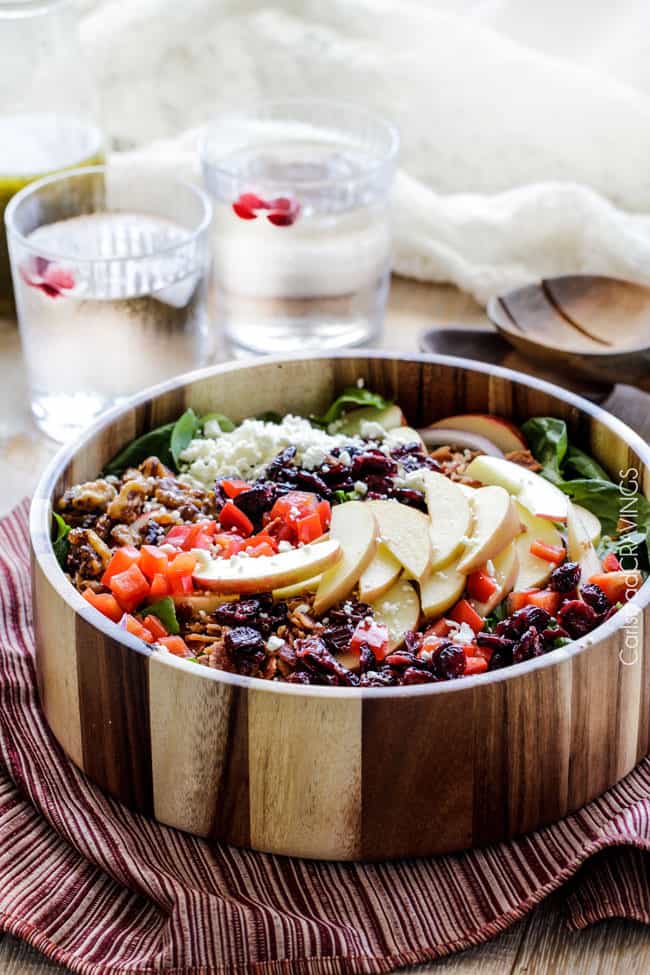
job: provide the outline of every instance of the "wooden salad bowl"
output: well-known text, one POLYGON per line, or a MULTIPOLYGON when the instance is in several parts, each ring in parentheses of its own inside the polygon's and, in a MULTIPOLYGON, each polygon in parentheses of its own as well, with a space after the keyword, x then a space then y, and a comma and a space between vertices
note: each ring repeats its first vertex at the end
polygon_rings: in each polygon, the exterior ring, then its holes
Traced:
POLYGON ((335 860, 378 859, 437 854, 490 843, 534 830, 575 810, 620 780, 650 749, 650 655, 643 638, 650 622, 650 582, 637 593, 626 616, 620 613, 578 642, 509 668, 445 683, 373 689, 291 685, 220 672, 155 651, 99 615, 76 591, 57 564, 49 537, 52 502, 66 487, 95 477, 122 446, 151 427, 174 420, 190 405, 198 414, 219 410, 238 420, 266 410, 319 414, 341 389, 363 376, 368 387, 398 401, 414 427, 460 412, 492 412, 517 421, 541 414, 566 419, 571 436, 617 479, 622 476, 650 495, 650 448, 624 424, 586 401, 528 376, 458 358, 360 353, 326 358, 297 358, 220 366, 188 375, 146 392, 101 419, 76 443, 60 452, 39 482, 31 512, 37 662, 42 706, 54 734, 72 760, 97 784, 132 808, 193 834, 274 853, 335 860))

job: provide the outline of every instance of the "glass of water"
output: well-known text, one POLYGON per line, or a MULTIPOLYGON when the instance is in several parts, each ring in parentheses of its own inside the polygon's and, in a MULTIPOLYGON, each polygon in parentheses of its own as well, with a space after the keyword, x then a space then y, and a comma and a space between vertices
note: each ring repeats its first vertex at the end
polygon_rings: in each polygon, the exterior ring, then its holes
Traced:
POLYGON ((331 349, 368 343, 380 334, 389 285, 391 238, 388 210, 388 195, 395 169, 399 140, 396 129, 384 120, 350 104, 306 99, 263 104, 249 111, 231 112, 213 120, 204 131, 201 150, 204 184, 215 201, 213 244, 216 315, 234 351, 259 354, 331 349))
POLYGON ((167 177, 139 176, 124 168, 98 166, 81 169, 35 181, 11 199, 5 217, 17 311, 30 386, 32 410, 39 428, 56 440, 65 441, 91 422, 99 413, 145 387, 181 372, 211 363, 215 354, 215 334, 207 313, 211 201, 201 189, 167 177))

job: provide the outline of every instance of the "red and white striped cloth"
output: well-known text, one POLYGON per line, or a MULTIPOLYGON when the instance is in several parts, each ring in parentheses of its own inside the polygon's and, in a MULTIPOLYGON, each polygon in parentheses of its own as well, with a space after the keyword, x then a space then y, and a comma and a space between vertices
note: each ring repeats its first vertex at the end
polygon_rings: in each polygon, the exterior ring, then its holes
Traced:
POLYGON ((578 928, 605 917, 622 916, 650 923, 650 760, 646 760, 617 787, 565 821, 515 842, 437 859, 370 865, 316 863, 269 856, 206 843, 137 816, 102 794, 68 761, 49 733, 38 706, 34 668, 27 538, 26 502, 0 524, 0 927, 26 940, 57 961, 88 975, 156 973, 191 975, 234 972, 371 973, 429 960, 491 939, 582 868, 566 900, 569 923, 578 928))

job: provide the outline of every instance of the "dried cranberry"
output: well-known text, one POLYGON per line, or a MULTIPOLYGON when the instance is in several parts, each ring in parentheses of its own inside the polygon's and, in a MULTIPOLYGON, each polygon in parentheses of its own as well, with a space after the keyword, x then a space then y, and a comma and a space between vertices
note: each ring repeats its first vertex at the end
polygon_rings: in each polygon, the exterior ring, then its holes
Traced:
POLYGON ((311 684, 312 682, 310 675, 306 672, 302 671, 295 671, 286 677, 286 681, 290 683, 297 684, 311 684))
POLYGON ((250 598, 252 599, 241 600, 224 603, 215 610, 213 615, 216 621, 222 625, 235 626, 246 624, 250 625, 258 618, 261 608, 261 604, 258 599, 250 598))
POLYGON ((153 520, 149 520, 146 524, 143 539, 143 544, 154 545, 160 545, 165 535, 165 530, 164 526, 153 520))
POLYGON ((391 667, 400 668, 411 666, 423 666, 423 662, 411 651, 404 649, 399 649, 388 655, 385 659, 385 663, 391 667))
POLYGON ((493 671, 498 669, 502 669, 513 664, 512 647, 507 648, 497 649, 493 653, 488 664, 489 671, 493 671))
POLYGON ((341 482, 346 481, 350 478, 350 467, 338 462, 328 464, 324 464, 317 468, 316 473, 329 485, 334 485, 338 486, 341 482))
POLYGON ((351 625, 342 624, 335 626, 328 626, 321 632, 320 636, 326 643, 331 651, 335 653, 340 653, 344 652, 348 649, 354 629, 351 625))
POLYGON ((561 627, 557 626, 552 628, 550 627, 545 629, 541 634, 544 641, 552 646, 557 639, 562 638, 569 638, 568 632, 561 627))
POLYGON ((391 498, 401 503, 425 512, 427 511, 427 506, 423 493, 417 490, 404 488, 393 488, 390 493, 391 498))
POLYGON ((294 648, 298 659, 310 670, 319 676, 323 673, 335 677, 338 683, 350 685, 357 682, 356 676, 339 662, 331 653, 322 639, 318 635, 297 640, 294 648))
POLYGON ((228 652, 240 654, 251 655, 258 653, 263 653, 265 649, 263 638, 257 630, 250 627, 237 627, 227 632, 224 639, 225 648, 228 652))
POLYGON ((464 674, 466 658, 462 647, 450 643, 442 645, 434 650, 432 656, 432 668, 435 674, 440 678, 448 680, 458 678, 464 674))
POLYGON ((386 498, 390 497, 394 489, 394 485, 391 477, 377 474, 372 474, 364 476, 363 481, 368 489, 368 499, 372 496, 379 498, 386 498))
POLYGON ((376 670, 377 662, 374 653, 368 644, 362 643, 360 651, 360 672, 363 673, 376 670))
POLYGON ((544 647, 542 639, 537 629, 532 626, 525 631, 514 647, 512 653, 513 663, 518 663, 544 654, 544 647))
POLYGON ((563 605, 558 613, 558 622, 568 633, 572 638, 577 639, 594 629, 600 622, 599 617, 591 606, 581 600, 570 600, 563 605))
POLYGON ((533 627, 540 631, 547 627, 551 619, 550 614, 542 608, 534 605, 528 605, 516 611, 509 617, 497 624, 496 633, 509 639, 518 640, 528 628, 533 627))
POLYGON ((344 624, 356 626, 356 624, 366 617, 372 617, 373 613, 372 607, 365 603, 355 599, 348 599, 341 605, 331 610, 328 615, 331 623, 336 624, 344 624))
POLYGON ((568 593, 577 586, 580 580, 581 572, 580 565, 576 562, 566 562, 553 570, 550 577, 549 586, 552 590, 562 593, 568 593))
POLYGON ((369 449, 358 455, 353 458, 352 467, 352 477, 359 479, 371 474, 377 474, 384 475, 397 473, 398 469, 398 464, 381 451, 377 449, 369 449))
POLYGON ((282 451, 267 465, 266 472, 266 477, 271 480, 280 480, 285 474, 287 469, 292 463, 298 448, 294 446, 289 446, 282 451))
POLYGON ((290 468, 284 472, 284 475, 289 482, 298 489, 314 493, 325 499, 329 499, 331 495, 331 490, 322 478, 315 473, 298 468, 290 468))
POLYGON ((513 641, 503 636, 491 633, 478 633, 476 637, 476 641, 479 647, 497 652, 512 653, 512 649, 514 645, 513 641))
POLYGON ((416 631, 407 631, 404 635, 404 645, 407 651, 416 654, 420 649, 422 642, 422 634, 416 631))
POLYGON ((262 515, 271 509, 278 494, 277 486, 270 481, 253 486, 250 490, 242 491, 234 500, 234 504, 249 517, 257 528, 261 527, 262 515))
POLYGON ((427 683, 434 682, 438 679, 436 677, 431 671, 418 667, 413 666, 406 669, 402 675, 401 682, 406 685, 427 683))
POLYGON ((597 614, 602 615, 610 608, 610 602, 605 593, 597 584, 588 584, 581 588, 581 594, 582 598, 597 614))

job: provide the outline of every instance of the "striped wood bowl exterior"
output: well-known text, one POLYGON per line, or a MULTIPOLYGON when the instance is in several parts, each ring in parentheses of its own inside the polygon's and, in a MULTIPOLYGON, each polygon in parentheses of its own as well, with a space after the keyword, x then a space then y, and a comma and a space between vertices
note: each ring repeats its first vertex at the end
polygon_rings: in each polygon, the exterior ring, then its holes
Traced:
POLYGON ((593 405, 533 378, 460 359, 361 354, 338 357, 293 359, 216 367, 156 388, 108 415, 71 448, 61 451, 40 481, 31 512, 37 659, 42 704, 50 727, 72 760, 97 784, 135 809, 191 833, 275 853, 330 859, 379 859, 442 853, 501 840, 557 820, 620 780, 650 749, 650 657, 644 638, 650 617, 650 582, 634 599, 641 612, 634 627, 616 616, 582 641, 512 668, 448 683, 401 688, 362 690, 284 685, 222 673, 154 651, 98 615, 77 593, 57 565, 50 542, 51 500, 70 485, 93 477, 128 440, 192 407, 199 413, 220 410, 238 420, 268 409, 320 413, 342 387, 363 376, 367 386, 397 400, 414 426, 459 412, 493 412, 518 421, 545 413, 566 419, 572 437, 618 479, 620 471, 637 471, 645 494, 650 495, 650 449, 631 430, 593 405))

